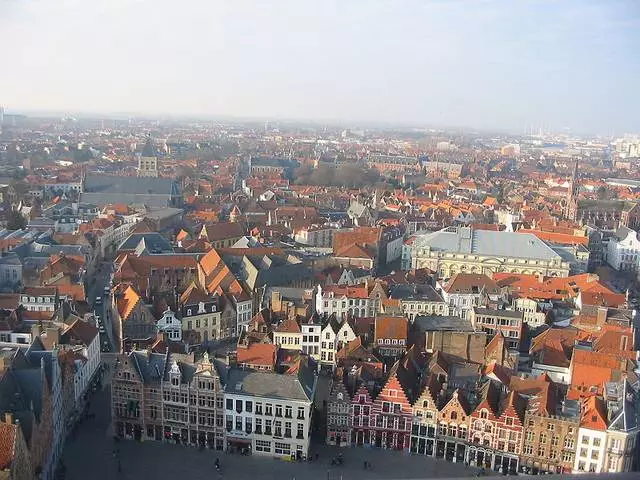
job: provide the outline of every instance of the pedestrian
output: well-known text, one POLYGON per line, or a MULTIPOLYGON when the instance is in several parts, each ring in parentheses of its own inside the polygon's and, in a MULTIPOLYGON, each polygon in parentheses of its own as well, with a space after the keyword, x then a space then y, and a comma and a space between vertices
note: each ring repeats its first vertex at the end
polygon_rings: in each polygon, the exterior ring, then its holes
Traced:
POLYGON ((315 456, 315 460, 318 461, 319 457, 319 453, 316 453, 315 456))

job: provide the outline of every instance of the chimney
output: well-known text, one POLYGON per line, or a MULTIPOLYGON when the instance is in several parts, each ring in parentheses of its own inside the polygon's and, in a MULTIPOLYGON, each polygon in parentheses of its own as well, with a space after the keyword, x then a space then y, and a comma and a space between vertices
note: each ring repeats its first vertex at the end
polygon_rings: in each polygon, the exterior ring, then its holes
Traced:
POLYGON ((39 337, 42 332, 41 325, 37 324, 33 324, 31 328, 31 333, 32 339, 39 337))
POLYGON ((597 323, 600 325, 606 323, 608 308, 606 307, 598 307, 597 310, 597 323))
POLYGON ((55 345, 59 344, 60 338, 60 331, 58 327, 49 327, 47 328, 46 329, 46 335, 47 339, 51 346, 55 346, 55 345))

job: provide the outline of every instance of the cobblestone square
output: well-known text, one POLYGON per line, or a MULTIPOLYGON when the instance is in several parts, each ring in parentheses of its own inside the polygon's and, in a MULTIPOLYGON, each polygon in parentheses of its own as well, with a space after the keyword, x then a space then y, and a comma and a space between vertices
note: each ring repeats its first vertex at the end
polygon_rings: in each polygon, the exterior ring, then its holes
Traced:
POLYGON ((64 461, 67 468, 67 479, 72 480, 103 480, 118 478, 130 480, 148 478, 156 480, 209 478, 266 480, 271 479, 323 480, 344 479, 399 479, 461 477, 473 475, 477 470, 462 465, 420 456, 405 455, 399 452, 365 449, 339 449, 319 444, 312 448, 313 452, 319 454, 319 461, 307 463, 293 463, 265 457, 233 455, 209 450, 201 451, 195 448, 154 442, 139 443, 127 440, 114 443, 109 426, 109 386, 93 397, 90 410, 96 417, 81 424, 74 435, 68 440, 64 454, 64 461), (344 466, 331 468, 330 461, 339 452, 343 453, 345 461, 344 466), (214 462, 217 457, 221 463, 221 475, 215 471, 214 462), (372 464, 372 470, 364 470, 363 465, 365 460, 372 464), (114 448, 119 449, 119 455, 114 456, 114 448), (118 460, 122 471, 118 473, 118 460))

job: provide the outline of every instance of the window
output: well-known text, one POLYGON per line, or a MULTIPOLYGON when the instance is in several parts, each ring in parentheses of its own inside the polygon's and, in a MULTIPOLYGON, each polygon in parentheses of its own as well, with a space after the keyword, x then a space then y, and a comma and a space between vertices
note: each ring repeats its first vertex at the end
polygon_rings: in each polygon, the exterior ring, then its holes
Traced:
POLYGON ((579 461, 578 464, 578 470, 581 471, 585 471, 585 469, 586 463, 583 461, 579 461))
POLYGON ((240 431, 242 430, 242 417, 240 416, 236 416, 235 423, 235 430, 240 431))
POLYGON ((252 412, 253 402, 251 401, 246 401, 245 406, 245 408, 247 412, 252 412))
POLYGON ((541 444, 545 444, 547 440, 547 438, 546 433, 542 432, 539 437, 539 441, 541 444))
POLYGON ((226 402, 226 409, 229 410, 233 410, 233 399, 227 399, 226 402))
POLYGON ((506 425, 509 426, 513 426, 513 418, 508 417, 507 419, 506 417, 506 425))
POLYGON ((304 413, 304 407, 298 407, 297 412, 297 419, 303 419, 305 418, 304 413))
POLYGON ((265 422, 265 434, 267 435, 271 435, 272 433, 272 420, 268 419, 266 419, 265 422))
POLYGON ((297 426, 297 433, 296 438, 299 439, 304 439, 304 424, 302 423, 298 423, 297 426))
POLYGON ((265 406, 265 415, 270 416, 272 416, 273 415, 272 410, 272 405, 267 403, 265 406))
POLYGON ((291 422, 285 422, 285 426, 284 437, 289 438, 291 438, 292 432, 292 426, 291 422))
POLYGON ((489 418, 488 417, 488 412, 484 409, 480 411, 480 418, 485 419, 489 418))
POLYGON ((526 455, 531 455, 533 451, 533 448, 531 444, 525 444, 523 449, 523 453, 526 455))
POLYGON ((231 415, 227 415, 226 418, 226 429, 229 433, 232 430, 233 426, 233 416, 231 415))
POLYGON ((275 410, 275 416, 280 417, 282 417, 282 406, 280 405, 276 405, 275 410))
POLYGON ((275 421, 274 424, 274 436, 281 437, 282 435, 282 422, 280 421, 275 421))
POLYGON ((582 444, 584 445, 588 445, 590 441, 590 438, 587 436, 583 435, 581 441, 582 444))
POLYGON ((591 455, 591 459, 594 460, 598 460, 599 458, 599 451, 597 450, 592 450, 591 455))
POLYGON ((600 445, 600 438, 594 438, 593 441, 593 446, 595 447, 599 447, 600 445))
MULTIPOLYGON (((261 440, 257 440, 256 439, 255 444, 256 451, 265 452, 271 452, 271 442, 269 441, 261 440)), ((257 430, 257 425, 256 427, 256 432, 257 430)))
POLYGON ((292 418, 292 407, 290 406, 286 406, 285 409, 285 417, 288 418, 292 418))
POLYGON ((286 455, 290 455, 290 445, 286 443, 283 443, 275 442, 275 453, 278 454, 286 455))
POLYGON ((588 456, 588 452, 587 448, 582 448, 581 447, 579 456, 585 458, 588 456))
POLYGON ((252 432, 252 419, 250 418, 246 418, 245 423, 245 430, 247 434, 251 434, 252 432))

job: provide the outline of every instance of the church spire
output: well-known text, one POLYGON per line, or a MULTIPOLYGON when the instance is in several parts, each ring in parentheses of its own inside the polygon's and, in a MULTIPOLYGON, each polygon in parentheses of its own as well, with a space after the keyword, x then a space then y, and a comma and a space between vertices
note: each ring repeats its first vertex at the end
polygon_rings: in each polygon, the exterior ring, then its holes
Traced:
POLYGON ((575 221, 577 216, 577 208, 579 188, 578 179, 578 160, 576 157, 572 171, 571 179, 568 188, 567 202, 566 206, 565 215, 569 220, 575 221))

